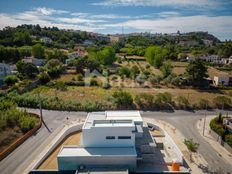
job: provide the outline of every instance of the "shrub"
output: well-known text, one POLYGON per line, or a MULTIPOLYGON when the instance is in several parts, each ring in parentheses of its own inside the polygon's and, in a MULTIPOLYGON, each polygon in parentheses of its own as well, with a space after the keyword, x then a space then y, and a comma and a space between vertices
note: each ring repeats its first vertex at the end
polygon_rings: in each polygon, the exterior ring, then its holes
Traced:
POLYGON ((127 67, 122 67, 121 69, 120 67, 119 74, 121 76, 129 77, 130 75, 130 69, 127 67))
POLYGON ((54 87, 58 90, 62 91, 66 91, 67 89, 67 88, 66 84, 62 81, 59 81, 55 83, 54 87))
POLYGON ((232 134, 229 134, 225 136, 225 141, 228 145, 232 147, 232 134))
POLYGON ((135 100, 134 98, 136 104, 142 108, 152 108, 154 104, 154 97, 151 95, 146 93, 142 93, 138 95, 136 95, 135 100))
POLYGON ((172 95, 170 93, 166 92, 164 93, 160 93, 156 95, 155 100, 157 103, 162 103, 160 104, 167 103, 171 103, 172 101, 172 95))
POLYGON ((224 137, 226 131, 225 130, 222 125, 223 124, 218 123, 218 119, 220 118, 217 117, 213 119, 210 121, 210 128, 214 131, 219 135, 222 137, 224 137))
POLYGON ((49 75, 47 74, 49 73, 44 72, 39 75, 39 80, 40 80, 42 84, 44 84, 48 83, 51 79, 49 75))
POLYGON ((139 66, 133 65, 130 71, 130 75, 132 79, 135 79, 136 77, 140 72, 139 68, 137 67, 139 66))
POLYGON ((197 152, 198 148, 199 148, 199 144, 194 142, 193 139, 186 139, 185 138, 184 143, 191 152, 197 152))
POLYGON ((148 81, 149 79, 149 82, 153 85, 160 83, 160 82, 162 79, 162 77, 155 75, 150 75, 148 81))
POLYGON ((117 80, 118 78, 115 74, 113 77, 112 75, 112 80, 117 80))
POLYGON ((125 91, 119 90, 121 91, 117 91, 113 93, 114 103, 118 106, 125 106, 123 107, 131 106, 133 103, 133 99, 131 94, 125 91))
POLYGON ((177 102, 179 107, 185 109, 188 107, 189 107, 189 103, 188 99, 184 96, 178 96, 176 99, 177 102))
POLYGON ((14 103, 10 101, 5 99, 1 99, 0 102, 0 111, 7 110, 16 106, 15 105, 14 103))
POLYGON ((60 76, 60 75, 63 71, 63 68, 61 66, 58 66, 54 67, 50 69, 48 69, 48 72, 47 70, 49 76, 52 78, 56 78, 60 76))
POLYGON ((199 103, 199 107, 202 109, 207 109, 207 108, 209 105, 209 101, 206 99, 200 99, 199 103))
POLYGON ((13 75, 9 75, 4 78, 4 83, 8 85, 6 86, 9 86, 14 85, 17 81, 18 83, 18 79, 17 76, 13 75))
POLYGON ((141 74, 137 76, 135 80, 135 81, 141 85, 141 84, 145 83, 146 79, 147 81, 147 76, 145 74, 141 74))
POLYGON ((232 103, 230 98, 225 96, 218 96, 214 98, 213 101, 216 107, 219 108, 224 108, 222 107, 226 108, 230 108, 231 107, 231 103, 232 103))
POLYGON ((77 81, 83 81, 83 76, 80 72, 78 75, 77 73, 77 81))
POLYGON ((109 83, 110 82, 105 82, 104 84, 103 82, 102 88, 107 89, 109 89, 111 87, 109 83))
POLYGON ((90 86, 98 86, 98 83, 96 79, 92 78, 90 81, 90 86))
POLYGON ((27 115, 26 117, 26 115, 22 117, 21 116, 19 124, 20 128, 24 133, 28 131, 34 127, 36 122, 36 119, 34 117, 27 115))

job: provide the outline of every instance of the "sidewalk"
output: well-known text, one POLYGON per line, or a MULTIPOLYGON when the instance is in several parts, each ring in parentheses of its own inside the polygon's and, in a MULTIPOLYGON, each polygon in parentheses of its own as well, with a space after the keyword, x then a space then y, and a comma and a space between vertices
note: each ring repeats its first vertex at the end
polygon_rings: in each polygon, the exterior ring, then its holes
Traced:
POLYGON ((203 134, 203 129, 204 119, 200 119, 197 123, 197 128, 201 136, 213 147, 220 157, 221 157, 226 161, 232 166, 232 154, 229 152, 222 146, 209 134, 210 128, 209 126, 210 120, 214 118, 215 116, 215 115, 213 116, 207 116, 206 119, 205 126, 204 137, 203 134))
POLYGON ((180 133, 180 131, 168 123, 160 120, 147 118, 144 118, 144 121, 152 123, 158 126, 162 129, 166 131, 173 139, 173 140, 179 148, 183 154, 185 160, 188 165, 191 168, 192 172, 190 173, 195 174, 201 174, 205 173, 197 166, 208 166, 208 164, 205 160, 201 155, 197 153, 193 153, 193 162, 190 161, 190 153, 185 144, 184 145, 184 141, 185 137, 180 133))

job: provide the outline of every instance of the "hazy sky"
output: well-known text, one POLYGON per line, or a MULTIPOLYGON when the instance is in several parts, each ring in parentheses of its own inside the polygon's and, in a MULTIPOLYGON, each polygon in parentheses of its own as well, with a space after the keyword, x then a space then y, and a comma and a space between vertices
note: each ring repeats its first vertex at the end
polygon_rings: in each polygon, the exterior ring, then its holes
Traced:
POLYGON ((42 26, 56 26, 60 28, 68 29, 92 31, 102 33, 122 33, 122 28, 124 29, 124 33, 135 32, 169 33, 173 33, 179 30, 182 32, 199 31, 207 31, 213 34, 222 40, 227 39, 232 39, 232 0, 0 0, 0 27, 1 29, 7 26, 16 26, 22 24, 39 24, 42 26))

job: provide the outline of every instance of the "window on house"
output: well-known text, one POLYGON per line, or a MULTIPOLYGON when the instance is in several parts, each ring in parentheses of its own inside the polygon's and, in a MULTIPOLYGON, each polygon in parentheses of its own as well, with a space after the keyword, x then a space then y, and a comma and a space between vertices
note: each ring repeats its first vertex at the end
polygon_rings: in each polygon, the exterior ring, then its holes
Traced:
POLYGON ((106 139, 113 140, 111 139, 115 139, 115 136, 106 136, 106 139))
POLYGON ((118 139, 131 139, 131 136, 118 136, 118 139))

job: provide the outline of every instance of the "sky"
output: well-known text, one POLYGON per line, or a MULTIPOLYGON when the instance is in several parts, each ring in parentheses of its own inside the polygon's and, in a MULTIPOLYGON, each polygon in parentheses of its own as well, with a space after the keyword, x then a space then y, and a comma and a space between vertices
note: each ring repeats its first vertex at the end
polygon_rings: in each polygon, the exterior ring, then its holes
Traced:
POLYGON ((221 40, 232 39, 232 0, 0 0, 0 29, 9 26, 14 27, 23 24, 38 24, 43 27, 46 26, 55 26, 61 29, 65 29, 82 30, 106 34, 140 32, 163 33, 176 33, 178 30, 182 33, 194 31, 207 31, 211 34, 213 34, 221 40))

